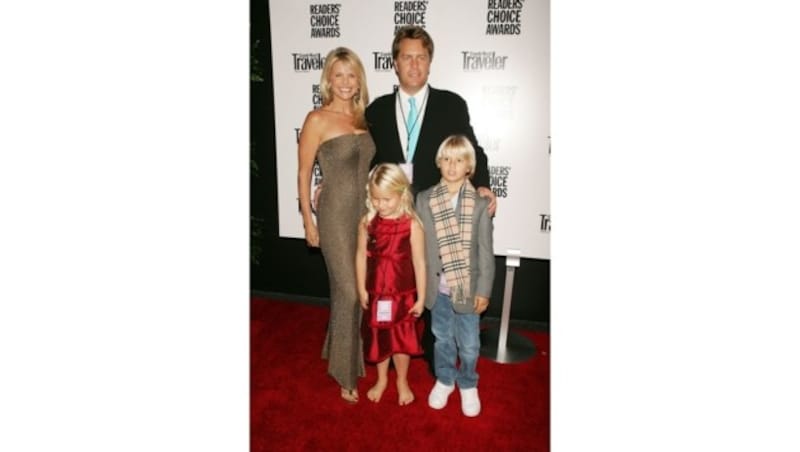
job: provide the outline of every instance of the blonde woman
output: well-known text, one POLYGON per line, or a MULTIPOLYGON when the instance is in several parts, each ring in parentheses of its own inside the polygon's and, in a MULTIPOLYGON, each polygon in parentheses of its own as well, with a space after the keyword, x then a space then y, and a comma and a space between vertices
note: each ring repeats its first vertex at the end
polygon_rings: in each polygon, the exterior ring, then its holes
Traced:
POLYGON ((367 130, 364 112, 369 99, 363 65, 358 56, 350 49, 339 47, 328 52, 320 80, 322 107, 308 113, 303 124, 298 147, 298 195, 307 245, 320 248, 324 258, 328 275, 330 292, 330 318, 321 356, 328 361, 328 372, 340 385, 340 396, 350 404, 358 401, 357 378, 364 376, 363 349, 360 334, 361 311, 356 288, 354 264, 358 223, 364 213, 365 187, 371 160, 375 152, 374 143, 367 130), (325 183, 325 188, 318 201, 316 222, 313 214, 310 196, 311 177, 315 160, 318 160, 325 183))

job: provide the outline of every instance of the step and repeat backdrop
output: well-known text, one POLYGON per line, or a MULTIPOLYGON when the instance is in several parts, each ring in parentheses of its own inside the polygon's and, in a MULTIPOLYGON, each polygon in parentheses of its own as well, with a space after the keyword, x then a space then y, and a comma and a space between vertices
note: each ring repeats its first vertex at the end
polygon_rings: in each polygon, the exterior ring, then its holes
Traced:
MULTIPOLYGON (((550 78, 549 0, 423 0, 419 1, 343 0, 335 3, 289 0, 269 0, 274 85, 277 168, 279 199, 279 231, 281 237, 304 238, 296 188, 298 135, 307 111, 321 106, 319 83, 325 56, 333 47, 344 46, 356 51, 366 69, 370 100, 393 91, 398 83, 392 63, 391 44, 396 28, 409 24, 421 25, 432 35, 435 47, 429 80, 431 86, 456 92, 468 102, 473 129, 488 157, 492 188, 498 199, 494 236, 495 255, 550 259, 550 78)), ((317 166, 311 190, 322 176, 317 166)))

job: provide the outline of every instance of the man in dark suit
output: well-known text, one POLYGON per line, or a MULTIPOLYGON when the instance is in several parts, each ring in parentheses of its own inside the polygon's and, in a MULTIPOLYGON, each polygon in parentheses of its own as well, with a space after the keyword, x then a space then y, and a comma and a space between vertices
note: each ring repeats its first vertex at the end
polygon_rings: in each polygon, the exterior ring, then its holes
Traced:
POLYGON ((420 26, 407 26, 399 29, 395 35, 392 46, 393 59, 400 88, 393 93, 376 98, 365 111, 370 133, 376 145, 376 153, 372 162, 373 166, 379 163, 397 163, 402 165, 411 176, 414 192, 417 193, 438 183, 442 176, 435 162, 437 150, 444 139, 453 134, 462 134, 468 137, 476 151, 476 169, 472 182, 480 196, 489 199, 489 215, 494 215, 496 208, 496 198, 490 187, 487 157, 483 149, 479 146, 470 122, 468 108, 465 100, 455 93, 434 88, 427 84, 434 47, 432 37, 420 26), (413 98, 418 112, 408 121, 412 108, 408 101, 413 98))
MULTIPOLYGON (((455 134, 462 134, 468 138, 475 150, 475 169, 472 182, 479 195, 489 201, 488 214, 494 216, 496 209, 496 197, 491 190, 488 168, 488 159, 483 149, 479 146, 470 122, 467 104, 458 94, 449 91, 436 89, 427 85, 434 48, 433 40, 425 30, 418 26, 405 26, 396 31, 392 46, 392 52, 395 69, 399 82, 399 90, 376 99, 365 109, 368 127, 376 147, 376 153, 372 161, 372 166, 382 163, 399 163, 411 178, 414 195, 437 184, 441 179, 441 173, 436 164, 436 155, 439 147, 446 138, 455 134), (417 111, 414 115, 409 99, 413 99, 417 111)), ((435 376, 433 361, 434 339, 430 328, 431 320, 430 310, 426 309, 422 316, 425 326, 422 341, 424 356, 431 374, 435 376)))

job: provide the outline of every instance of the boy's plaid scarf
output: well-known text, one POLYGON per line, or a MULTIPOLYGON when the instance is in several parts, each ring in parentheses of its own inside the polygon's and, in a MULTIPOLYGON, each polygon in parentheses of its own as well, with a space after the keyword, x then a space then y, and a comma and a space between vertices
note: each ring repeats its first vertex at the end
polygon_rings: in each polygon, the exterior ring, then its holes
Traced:
POLYGON ((430 203, 435 227, 435 231, 446 280, 451 291, 450 297, 454 303, 465 304, 470 300, 470 254, 472 230, 472 220, 476 196, 476 191, 468 179, 460 190, 462 196, 460 213, 457 217, 451 205, 452 196, 448 192, 447 186, 443 180, 433 189, 430 195, 430 203))

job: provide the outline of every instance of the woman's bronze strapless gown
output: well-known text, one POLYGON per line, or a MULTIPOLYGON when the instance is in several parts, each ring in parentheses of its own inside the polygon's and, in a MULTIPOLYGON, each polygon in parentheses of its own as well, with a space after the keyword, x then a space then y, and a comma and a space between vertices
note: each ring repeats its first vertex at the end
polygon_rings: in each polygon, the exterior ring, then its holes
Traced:
POLYGON ((342 135, 323 142, 320 146, 317 157, 322 171, 323 187, 318 204, 318 226, 321 249, 327 269, 330 289, 330 318, 321 357, 328 360, 328 373, 345 389, 356 388, 357 378, 365 375, 362 340, 360 334, 362 311, 358 298, 355 273, 355 259, 359 221, 366 212, 366 187, 371 160, 375 153, 375 145, 369 133, 342 135))

